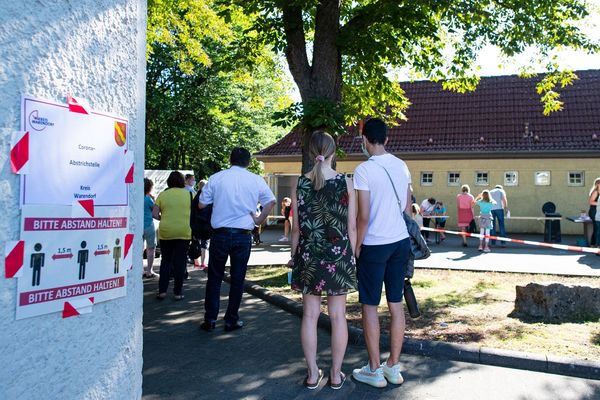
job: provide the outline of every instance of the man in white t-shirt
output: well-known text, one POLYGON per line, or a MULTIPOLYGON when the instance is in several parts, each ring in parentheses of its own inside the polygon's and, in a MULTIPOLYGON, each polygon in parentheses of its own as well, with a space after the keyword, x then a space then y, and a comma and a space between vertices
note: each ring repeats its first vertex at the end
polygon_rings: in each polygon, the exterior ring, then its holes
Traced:
POLYGON ((385 387, 387 383, 400 384, 404 381, 400 372, 399 359, 405 331, 405 315, 402 303, 403 289, 410 249, 410 239, 402 213, 410 215, 411 197, 411 175, 405 163, 385 150, 387 139, 387 128, 384 122, 378 119, 371 119, 365 123, 363 130, 363 150, 369 154, 369 160, 360 164, 354 172, 354 187, 358 192, 357 248, 355 254, 357 258, 357 273, 359 293, 359 301, 362 305, 362 319, 369 360, 367 365, 352 372, 356 380, 377 387, 385 387), (380 358, 379 335, 380 330, 377 309, 381 299, 382 287, 385 282, 386 296, 391 317, 390 330, 390 357, 382 364, 380 358))
MULTIPOLYGON (((498 235, 501 237, 506 237, 505 224, 504 218, 507 210, 507 197, 502 185, 496 185, 494 189, 490 191, 490 195, 495 202, 493 206, 491 211, 493 218, 493 227, 490 234, 494 236, 498 235)), ((505 242, 501 240, 501 246, 505 248, 505 242)), ((492 239, 491 244, 495 246, 496 241, 492 239)))
MULTIPOLYGON (((434 209, 436 202, 435 198, 431 198, 424 199, 420 206, 422 217, 423 215, 423 226, 429 228, 431 219, 432 218, 428 218, 434 214, 434 209)), ((425 230, 426 231, 422 231, 423 235, 427 242, 430 242, 429 237, 429 231, 425 230)), ((435 220, 434 222, 434 228, 435 226, 435 220)))
POLYGON ((210 176, 199 197, 199 209, 213 203, 211 222, 213 232, 210 243, 210 253, 205 298, 205 310, 204 321, 199 328, 209 332, 214 331, 220 304, 220 291, 227 259, 230 258, 230 285, 228 306, 224 318, 226 332, 242 328, 244 324, 239 318, 238 312, 241 302, 248 261, 251 251, 252 231, 256 225, 262 224, 275 204, 275 197, 263 178, 247 170, 252 155, 245 148, 233 148, 230 157, 231 167, 210 176), (264 206, 260 215, 256 216, 256 207, 259 202, 264 206))

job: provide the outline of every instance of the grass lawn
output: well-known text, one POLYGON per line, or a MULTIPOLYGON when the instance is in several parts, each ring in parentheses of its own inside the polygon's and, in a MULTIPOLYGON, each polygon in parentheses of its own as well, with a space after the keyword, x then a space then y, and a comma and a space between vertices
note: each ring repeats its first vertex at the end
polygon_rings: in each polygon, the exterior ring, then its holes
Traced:
MULTIPOLYGON (((421 318, 414 320, 407 316, 407 336, 414 338, 442 341, 530 352, 550 354, 586 360, 600 361, 600 321, 598 317, 561 323, 550 323, 542 321, 533 321, 510 316, 514 308, 515 286, 530 283, 560 282, 566 284, 600 287, 600 278, 585 278, 522 274, 417 269, 412 283, 422 314, 421 318)), ((249 267, 247 278, 272 291, 300 302, 302 297, 296 292, 291 291, 287 282, 287 266, 266 266, 262 267, 249 267)), ((361 315, 357 292, 348 296, 347 316, 351 324, 361 327, 361 315)), ((389 321, 386 315, 387 308, 383 294, 380 309, 382 332, 387 334, 389 321)), ((322 311, 326 313, 326 297, 322 304, 322 311)))

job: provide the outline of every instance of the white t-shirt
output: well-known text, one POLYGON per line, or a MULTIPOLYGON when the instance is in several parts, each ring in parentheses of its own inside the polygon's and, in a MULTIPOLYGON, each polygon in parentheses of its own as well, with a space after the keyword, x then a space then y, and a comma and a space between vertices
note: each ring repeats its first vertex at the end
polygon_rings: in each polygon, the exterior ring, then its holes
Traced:
POLYGON ((355 190, 370 191, 370 212, 368 229, 363 244, 368 245, 382 245, 396 242, 409 237, 402 213, 405 208, 408 195, 408 188, 411 181, 410 173, 404 161, 388 153, 380 156, 371 156, 369 160, 360 164, 355 170, 353 179, 355 190), (386 173, 381 166, 385 168, 392 179, 402 206, 399 208, 394 189, 386 173))
POLYGON ((431 204, 428 200, 429 199, 426 199, 421 203, 420 207, 422 215, 426 217, 433 215, 434 212, 434 208, 435 204, 431 204))
POLYGON ((246 229, 250 230, 254 228, 254 221, 250 215, 256 212, 258 202, 264 205, 275 200, 275 197, 263 178, 238 166, 233 166, 228 169, 212 175, 203 189, 199 199, 202 204, 213 204, 211 224, 214 229, 226 227, 231 228, 246 229))
POLYGON ((492 198, 496 202, 492 208, 492 210, 501 210, 504 208, 502 200, 506 195, 503 189, 496 188, 492 190, 491 189, 490 194, 492 198))

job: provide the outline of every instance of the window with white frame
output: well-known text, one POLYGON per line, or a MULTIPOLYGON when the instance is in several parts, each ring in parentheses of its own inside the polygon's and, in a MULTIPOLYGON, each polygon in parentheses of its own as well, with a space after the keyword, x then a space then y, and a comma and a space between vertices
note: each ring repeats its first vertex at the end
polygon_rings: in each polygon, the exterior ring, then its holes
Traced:
POLYGON ((549 186, 551 183, 551 176, 550 171, 536 171, 534 174, 534 184, 537 186, 549 186))
POLYGON ((568 174, 568 186, 584 186, 584 172, 582 171, 569 171, 568 174))
POLYGON ((448 186, 459 186, 460 184, 460 172, 448 172, 448 186))
POLYGON ((420 180, 421 186, 432 186, 433 184, 433 172, 421 172, 421 178, 420 180))
POLYGON ((480 186, 485 186, 489 185, 489 173, 484 171, 476 171, 475 174, 475 185, 480 186))
POLYGON ((504 176, 504 185, 507 186, 517 186, 518 184, 518 171, 505 171, 504 176))

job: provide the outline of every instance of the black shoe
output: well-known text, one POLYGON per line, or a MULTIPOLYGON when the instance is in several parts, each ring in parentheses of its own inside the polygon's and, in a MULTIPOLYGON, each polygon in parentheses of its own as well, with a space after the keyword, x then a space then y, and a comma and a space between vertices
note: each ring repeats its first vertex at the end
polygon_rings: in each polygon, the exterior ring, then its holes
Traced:
POLYGON ((224 329, 227 333, 228 332, 243 328, 244 324, 244 322, 240 320, 239 319, 236 323, 232 324, 227 324, 226 322, 224 329))
POLYGON ((216 323, 214 322, 216 321, 205 321, 200 325, 200 329, 204 330, 205 331, 210 332, 214 331, 216 323))

